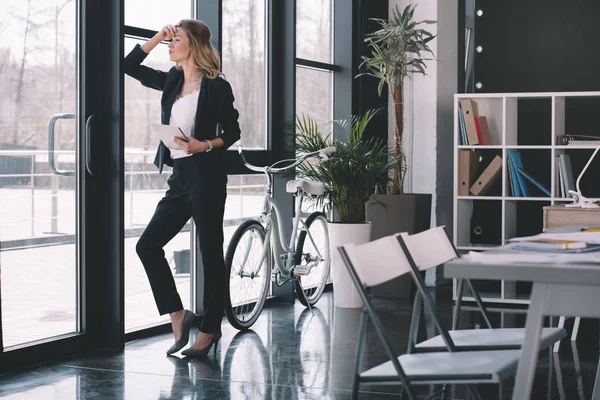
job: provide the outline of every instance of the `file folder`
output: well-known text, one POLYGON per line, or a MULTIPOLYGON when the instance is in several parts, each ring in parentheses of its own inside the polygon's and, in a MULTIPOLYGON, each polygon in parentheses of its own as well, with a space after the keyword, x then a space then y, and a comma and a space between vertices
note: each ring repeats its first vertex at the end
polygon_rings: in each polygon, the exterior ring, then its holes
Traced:
POLYGON ((458 196, 469 196, 469 191, 476 178, 477 171, 480 155, 478 151, 461 150, 459 151, 458 170, 458 196))
POLYGON ((493 145, 489 129, 488 121, 486 116, 478 116, 478 121, 480 129, 481 137, 481 143, 479 144, 486 145, 493 145))
POLYGON ((500 174, 502 167, 502 159, 500 156, 496 156, 483 172, 476 180, 470 189, 471 193, 476 196, 483 195, 488 192, 492 185, 500 174))
POLYGON ((479 140, 477 131, 477 127, 475 121, 475 116, 478 116, 477 104, 474 100, 468 99, 461 99, 460 102, 466 129, 469 145, 475 145, 479 144, 479 140))

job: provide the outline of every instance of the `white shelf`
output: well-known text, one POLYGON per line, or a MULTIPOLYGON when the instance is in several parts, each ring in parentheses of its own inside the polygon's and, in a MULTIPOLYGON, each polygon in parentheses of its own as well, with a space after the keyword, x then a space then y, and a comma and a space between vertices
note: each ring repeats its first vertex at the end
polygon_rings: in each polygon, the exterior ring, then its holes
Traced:
POLYGON ((458 246, 457 249, 459 251, 479 251, 490 250, 496 247, 497 246, 479 245, 472 245, 470 246, 458 246))
MULTIPOLYGON (((541 214, 543 205, 571 203, 573 199, 561 197, 558 184, 556 157, 566 151, 579 150, 590 151, 595 149, 597 145, 555 145, 557 137, 566 134, 565 129, 566 112, 565 105, 569 98, 600 98, 600 92, 548 92, 544 93, 482 93, 454 94, 454 179, 453 232, 454 244, 458 251, 478 251, 495 248, 495 244, 483 245, 475 245, 471 244, 471 216, 474 205, 485 206, 479 201, 489 201, 496 218, 501 231, 498 238, 500 243, 505 243, 517 234, 517 209, 523 206, 539 208, 541 214), (504 160, 501 174, 502 190, 494 196, 458 196, 458 155, 460 150, 475 150, 484 151, 491 150, 493 154, 497 154, 504 160), (536 155, 547 151, 549 160, 547 176, 537 176, 550 190, 552 197, 518 197, 510 196, 510 171, 506 162, 508 150, 522 150, 536 155), (550 128, 546 135, 539 138, 543 144, 519 144, 518 118, 519 114, 519 99, 544 99, 542 104, 549 104, 550 128), (460 133, 458 113, 461 99, 475 99, 480 116, 486 116, 493 145, 460 145, 460 133)), ((528 297, 518 298, 497 294, 484 297, 486 302, 513 304, 528 304, 528 297)), ((502 282, 503 293, 510 283, 502 282)))
POLYGON ((502 149, 505 147, 501 145, 460 145, 459 144, 458 149, 473 150, 485 150, 502 149))
POLYGON ((509 201, 536 201, 551 202, 553 198, 547 197, 520 197, 508 196, 503 198, 504 200, 509 201))
MULTIPOLYGON (((587 150, 591 149, 592 150, 596 149, 599 145, 557 145, 552 147, 558 150, 587 150)), ((458 147, 462 147, 464 146, 460 146, 458 147)))
POLYGON ((517 150, 526 149, 539 150, 550 149, 554 146, 550 145, 508 145, 506 146, 501 146, 499 147, 511 150, 517 150))
POLYGON ((457 196, 458 199, 463 200, 474 200, 478 201, 485 200, 501 200, 504 198, 500 196, 457 196))
POLYGON ((565 199, 545 197, 525 197, 503 196, 455 196, 459 200, 472 200, 479 201, 488 200, 492 201, 494 200, 499 201, 497 200, 516 201, 543 201, 562 200, 569 201, 572 199, 565 199))

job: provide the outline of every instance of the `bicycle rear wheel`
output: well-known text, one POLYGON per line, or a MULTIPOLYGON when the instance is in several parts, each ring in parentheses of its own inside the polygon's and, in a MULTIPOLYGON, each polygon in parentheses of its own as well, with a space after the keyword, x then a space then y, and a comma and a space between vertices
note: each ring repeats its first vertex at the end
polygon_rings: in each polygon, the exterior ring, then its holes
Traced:
POLYGON ((263 247, 265 240, 265 230, 259 222, 250 219, 239 226, 232 237, 227 250, 225 260, 227 275, 227 287, 225 313, 230 324, 239 330, 245 330, 251 327, 260 315, 265 302, 271 277, 272 257, 269 250, 261 268, 260 261, 263 247))
POLYGON ((314 265, 307 275, 299 275, 294 284, 298 299, 305 306, 316 304, 323 292, 329 276, 330 264, 330 250, 327 225, 327 220, 324 214, 320 212, 313 212, 305 221, 310 237, 305 229, 301 232, 298 238, 295 260, 295 264, 298 266, 314 265))

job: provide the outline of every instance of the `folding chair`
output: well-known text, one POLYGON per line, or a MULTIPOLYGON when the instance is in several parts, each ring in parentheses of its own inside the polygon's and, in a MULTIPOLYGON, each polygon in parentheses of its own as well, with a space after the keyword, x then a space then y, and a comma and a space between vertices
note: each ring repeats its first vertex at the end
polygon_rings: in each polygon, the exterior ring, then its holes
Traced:
POLYGON ((365 306, 361 317, 360 330, 352 389, 352 399, 357 399, 361 382, 369 382, 373 384, 398 384, 403 386, 405 394, 411 399, 416 399, 412 386, 417 385, 446 384, 465 384, 473 399, 481 399, 474 385, 482 383, 498 383, 515 374, 520 352, 519 350, 456 351, 456 345, 448 333, 443 327, 430 295, 426 290, 422 276, 408 252, 403 251, 404 242, 401 236, 388 236, 362 245, 348 244, 339 248, 343 260, 365 306), (407 273, 411 274, 418 288, 424 295, 424 302, 443 338, 445 347, 442 351, 425 353, 405 354, 397 356, 385 333, 383 326, 368 297, 366 288, 382 283, 407 273), (363 347, 365 343, 368 321, 372 322, 389 361, 362 372, 363 347))
MULTIPOLYGON (((465 350, 520 349, 525 336, 525 328, 504 328, 496 329, 492 328, 488 314, 479 294, 468 279, 458 281, 456 306, 453 316, 452 329, 449 333, 459 351, 465 350), (473 329, 457 330, 465 282, 469 288, 486 323, 488 329, 473 329)), ((406 245, 407 250, 421 272, 459 257, 458 253, 445 232, 444 227, 440 226, 417 234, 411 235, 404 233, 400 234, 406 245)), ((434 351, 439 351, 445 348, 443 339, 440 335, 420 343, 416 343, 423 300, 423 293, 417 291, 415 297, 409 337, 408 353, 434 351)), ((546 348, 559 341, 566 336, 566 331, 559 324, 559 327, 543 328, 540 346, 540 350, 546 348)))

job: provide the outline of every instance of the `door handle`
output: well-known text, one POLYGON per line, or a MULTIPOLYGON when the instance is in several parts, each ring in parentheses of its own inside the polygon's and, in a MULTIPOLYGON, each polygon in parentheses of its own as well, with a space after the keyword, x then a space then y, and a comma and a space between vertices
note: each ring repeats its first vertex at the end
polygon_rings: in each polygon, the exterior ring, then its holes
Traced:
POLYGON ((98 177, 102 174, 93 171, 92 167, 91 158, 91 148, 90 144, 92 125, 96 118, 96 114, 92 114, 86 119, 85 130, 85 163, 88 173, 92 176, 98 177))
POLYGON ((48 129, 48 160, 50 169, 52 173, 56 175, 67 176, 71 176, 75 175, 75 171, 60 171, 56 168, 55 161, 55 129, 56 121, 60 119, 75 119, 75 114, 56 114, 49 120, 48 129))

